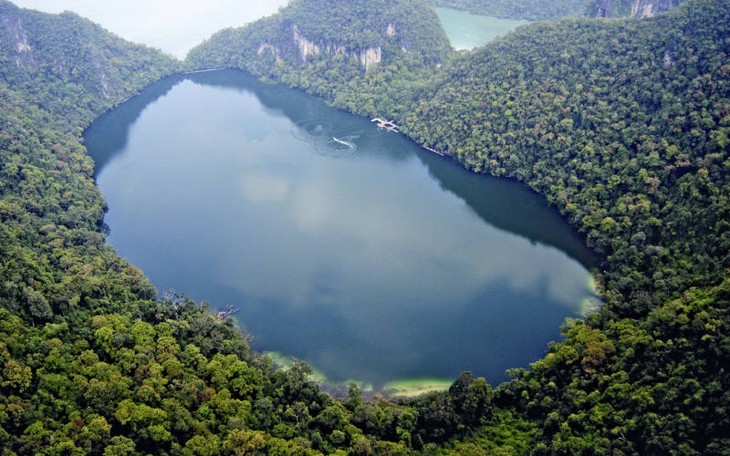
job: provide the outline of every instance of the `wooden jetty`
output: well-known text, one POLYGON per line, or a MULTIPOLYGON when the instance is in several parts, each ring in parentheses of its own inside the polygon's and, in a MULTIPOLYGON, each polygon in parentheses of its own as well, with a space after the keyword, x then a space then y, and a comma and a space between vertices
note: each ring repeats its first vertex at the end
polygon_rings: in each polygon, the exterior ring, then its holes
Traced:
POLYGON ((422 146, 424 149, 431 152, 441 156, 446 156, 445 152, 437 150, 433 148, 425 146, 422 146))
POLYGON ((187 71, 182 73, 184 75, 200 73, 212 72, 216 71, 220 71, 225 69, 225 67, 221 67, 219 68, 215 68, 203 69, 187 71))
POLYGON ((371 122, 376 123, 379 128, 384 129, 391 132, 398 133, 401 128, 393 122, 395 121, 389 121, 378 117, 371 119, 371 122))

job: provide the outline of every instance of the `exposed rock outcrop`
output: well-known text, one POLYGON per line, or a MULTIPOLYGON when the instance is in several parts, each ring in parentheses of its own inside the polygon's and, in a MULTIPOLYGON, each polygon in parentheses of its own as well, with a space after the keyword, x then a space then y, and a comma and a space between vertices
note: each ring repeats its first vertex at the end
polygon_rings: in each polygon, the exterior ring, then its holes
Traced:
POLYGON ((257 53, 258 56, 261 56, 268 51, 274 56, 277 62, 279 62, 282 60, 281 56, 281 52, 279 48, 271 44, 267 43, 262 43, 259 47, 257 53))
POLYGON ((360 52, 359 56, 359 60, 361 64, 367 71, 374 65, 379 64, 382 60, 382 49, 379 47, 371 47, 360 52))
MULTIPOLYGON (((109 100, 123 99, 131 94, 124 88, 132 86, 143 80, 152 81, 162 74, 152 70, 153 66, 165 67, 165 74, 170 74, 178 68, 178 64, 160 51, 127 43, 97 25, 71 12, 52 15, 20 8, 6 0, 0 0, 0 75, 0 79, 7 83, 44 84, 49 80, 62 81, 58 86, 67 85, 63 90, 72 93, 86 93, 94 96, 76 98, 73 103, 88 106, 106 106, 109 100), (122 66, 125 71, 117 71, 122 66)), ((54 112, 74 116, 81 111, 69 114, 69 104, 54 104, 48 101, 43 108, 54 112)), ((45 99, 47 93, 37 93, 37 99, 45 99)))
POLYGON ((635 0, 633 5, 631 6, 631 10, 630 17, 637 17, 641 18, 654 16, 655 12, 655 6, 653 2, 646 0, 635 0))
POLYGON ((190 51, 186 64, 195 69, 230 67, 241 67, 257 75, 283 79, 288 84, 320 87, 321 81, 331 79, 333 74, 318 74, 344 68, 355 78, 363 74, 376 72, 378 68, 391 67, 395 70, 415 71, 436 69, 451 55, 452 49, 436 14, 424 0, 293 0, 275 16, 265 18, 241 28, 222 30, 206 42, 190 51), (311 73, 317 77, 298 77, 299 72, 311 73))
POLYGON ((670 10, 686 1, 687 0, 596 0, 590 3, 590 8, 587 15, 602 17, 620 17, 647 18, 670 10))
POLYGON ((386 28, 385 35, 388 37, 392 37, 396 36, 397 32, 395 25, 396 24, 390 23, 389 23, 386 28))
POLYGON ((297 25, 293 25, 292 28, 293 39, 298 49, 299 56, 302 61, 306 60, 309 55, 318 55, 320 52, 320 47, 315 43, 311 41, 302 35, 297 25))
MULTIPOLYGON (((366 71, 382 61, 382 48, 378 46, 369 47, 365 49, 348 51, 344 45, 337 43, 316 43, 303 35, 297 25, 292 25, 292 37, 297 50, 299 59, 304 62, 310 56, 318 56, 321 52, 331 56, 338 55, 348 55, 356 59, 366 71)), ((277 49, 270 45, 262 44, 257 55, 261 55, 267 48, 272 48, 272 52, 277 49)), ((395 35, 395 28, 391 23, 386 30, 386 35, 391 36, 395 35), (389 31, 393 35, 388 35, 389 31)))
POLYGON ((15 61, 18 67, 31 65, 35 64, 32 51, 32 48, 29 42, 28 35, 24 28, 22 21, 19 17, 4 16, 2 24, 7 31, 8 37, 11 41, 12 45, 16 52, 15 61))

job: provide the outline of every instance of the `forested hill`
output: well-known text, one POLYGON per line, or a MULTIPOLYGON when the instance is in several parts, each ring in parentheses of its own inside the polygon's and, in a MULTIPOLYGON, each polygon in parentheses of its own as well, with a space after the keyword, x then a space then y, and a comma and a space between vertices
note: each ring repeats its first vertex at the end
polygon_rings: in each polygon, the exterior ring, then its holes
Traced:
POLYGON ((52 114, 63 116, 67 125, 76 126, 90 122, 92 113, 97 113, 133 94, 143 86, 179 68, 179 63, 157 50, 128 43, 87 20, 72 13, 50 15, 30 10, 22 10, 6 0, 0 0, 0 82, 10 87, 27 93, 26 101, 37 105, 52 114))
POLYGON ((133 95, 145 85, 177 70, 180 64, 156 51, 126 43, 74 14, 54 16, 17 8, 9 2, 0 0, 0 117, 2 121, 0 173, 2 178, 0 207, 2 258, 0 265, 0 295, 3 305, 34 323, 49 321, 56 315, 68 313, 69 300, 76 303, 84 300, 83 289, 92 294, 101 285, 90 286, 106 275, 112 288, 121 281, 132 280, 141 296, 149 297, 152 289, 138 271, 128 270, 129 276, 110 274, 109 268, 127 268, 104 244, 100 231, 104 209, 104 201, 92 181, 93 164, 80 143, 80 133, 86 125, 104 110, 133 95))
POLYGON ((260 77, 284 83, 323 97, 338 106, 357 113, 370 115, 385 111, 390 112, 403 106, 410 94, 401 89, 429 76, 450 57, 452 50, 437 16, 424 0, 294 0, 277 14, 241 28, 223 30, 189 52, 186 62, 192 69, 217 68, 240 68, 260 77))
POLYGON ((367 70, 379 64, 403 63, 405 54, 424 65, 434 66, 442 62, 449 53, 449 43, 437 17, 422 0, 294 0, 276 15, 242 28, 225 30, 215 35, 205 43, 190 52, 188 59, 193 65, 201 67, 212 65, 245 67, 253 70, 266 71, 273 62, 294 66, 304 66, 322 59, 338 59, 355 63, 363 70, 367 70))
POLYGON ((502 404, 514 406, 540 421, 545 446, 537 452, 594 454, 612 449, 628 454, 721 454, 729 447, 730 423, 725 412, 730 402, 730 349, 729 282, 730 234, 730 3, 725 0, 691 0, 668 13, 640 20, 573 19, 529 25, 457 61, 420 91, 420 105, 404 120, 404 130, 418 142, 449 152, 472 171, 518 179, 542 194, 588 237, 589 245, 606 259, 600 274, 605 307, 583 323, 570 323, 566 328, 567 341, 554 345, 547 356, 497 394, 502 404))
POLYGON ((419 142, 447 151, 472 170, 520 179, 545 196, 569 217, 570 221, 588 234, 590 246, 606 257, 608 304, 626 307, 626 311, 641 313, 660 300, 692 286, 719 283, 728 266, 728 176, 726 167, 730 114, 728 73, 730 2, 718 0, 696 0, 660 17, 641 20, 603 20, 577 19, 522 27, 511 36, 462 59, 423 90, 420 106, 405 120, 405 129, 419 142))

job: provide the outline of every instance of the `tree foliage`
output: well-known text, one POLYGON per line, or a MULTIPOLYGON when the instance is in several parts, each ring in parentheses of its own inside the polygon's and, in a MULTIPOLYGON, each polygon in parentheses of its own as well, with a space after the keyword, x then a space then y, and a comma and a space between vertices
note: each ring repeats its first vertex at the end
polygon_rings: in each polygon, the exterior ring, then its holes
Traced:
POLYGON ((557 206, 572 223, 587 234, 589 246, 605 257, 602 279, 608 311, 640 316, 657 303, 691 286, 719 284, 728 266, 728 225, 727 124, 729 117, 727 61, 728 49, 726 19, 730 19, 727 2, 698 1, 654 19, 610 21, 579 19, 523 27, 511 36, 461 59, 424 89, 417 108, 405 119, 404 128, 415 140, 449 152, 472 170, 521 180, 557 206))
POLYGON ((523 454, 722 454, 729 446, 729 326, 728 150, 730 129, 729 4, 723 0, 691 0, 667 14, 644 20, 573 19, 528 26, 472 54, 452 55, 432 13, 421 0, 378 3, 298 0, 278 14, 242 29, 223 31, 191 53, 187 67, 232 67, 307 90, 355 113, 381 114, 396 119, 414 140, 449 153, 472 171, 521 180, 558 207, 604 259, 599 277, 605 307, 584 321, 565 324, 565 340, 551 345, 546 356, 495 389, 470 373, 463 373, 448 390, 397 404, 382 397, 364 397, 355 385, 342 400, 321 392, 303 363, 281 371, 249 349, 245 335, 201 305, 173 292, 158 296, 146 277, 105 245, 104 201, 92 181, 93 166, 79 134, 95 117, 155 80, 180 70, 183 65, 153 50, 126 43, 73 14, 49 15, 22 10, 0 1, 0 445, 7 454, 147 454, 523 454), (360 51, 381 48, 381 63, 363 66, 360 51), (319 46, 320 53, 302 55, 301 44, 319 46))
POLYGON ((566 341, 553 346, 547 356, 526 371, 515 371, 516 380, 497 391, 497 403, 523 411, 542 426, 542 445, 535 448, 538 453, 584 453, 665 454, 673 452, 720 454, 727 445, 728 422, 722 417, 728 404, 727 340, 728 209, 728 122, 730 118, 730 74, 728 70, 730 9, 727 2, 697 0, 655 18, 640 20, 602 20, 576 19, 532 25, 457 61, 420 91, 418 104, 402 128, 417 141, 445 150, 473 171, 520 180, 553 202, 577 228, 586 233, 589 245, 603 257, 600 279, 604 308, 584 323, 570 322, 565 331, 566 341))

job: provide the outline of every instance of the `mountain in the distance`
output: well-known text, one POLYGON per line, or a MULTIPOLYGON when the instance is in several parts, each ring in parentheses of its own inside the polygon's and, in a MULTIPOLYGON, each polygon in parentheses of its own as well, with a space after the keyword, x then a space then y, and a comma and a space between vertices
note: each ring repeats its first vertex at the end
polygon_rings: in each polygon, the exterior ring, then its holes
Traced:
POLYGON ((452 56, 453 51, 437 16, 424 0, 295 0, 277 14, 241 28, 223 30, 189 52, 186 62, 191 69, 222 68, 240 68, 262 78, 299 88, 325 99, 334 106, 364 115, 396 116, 411 96, 410 89, 416 81, 427 79, 452 56))
POLYGON ((267 65, 301 66, 324 59, 350 61, 366 72, 378 64, 400 63, 405 55, 412 56, 425 65, 435 66, 448 56, 450 45, 437 17, 424 1, 382 0, 294 0, 277 14, 241 28, 223 30, 190 52, 187 60, 196 67, 237 66, 260 72, 267 65))
POLYGON ((73 87, 76 97, 66 103, 83 104, 85 108, 98 111, 133 94, 129 87, 141 87, 163 76, 179 69, 179 62, 157 50, 144 46, 132 44, 112 34, 92 22, 73 13, 66 12, 59 15, 51 15, 31 10, 19 8, 7 0, 0 0, 0 82, 16 88, 28 89, 28 101, 36 102, 53 112, 70 111, 67 106, 53 105, 56 101, 52 92, 61 93, 73 87), (60 85, 71 85, 62 89, 60 85))

